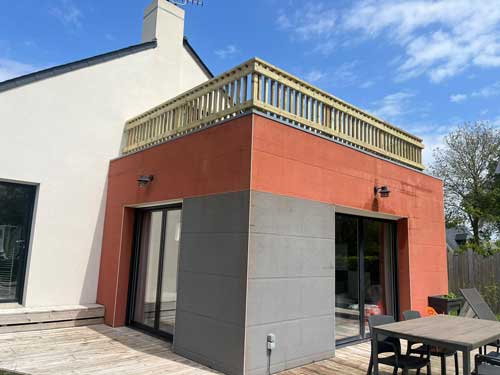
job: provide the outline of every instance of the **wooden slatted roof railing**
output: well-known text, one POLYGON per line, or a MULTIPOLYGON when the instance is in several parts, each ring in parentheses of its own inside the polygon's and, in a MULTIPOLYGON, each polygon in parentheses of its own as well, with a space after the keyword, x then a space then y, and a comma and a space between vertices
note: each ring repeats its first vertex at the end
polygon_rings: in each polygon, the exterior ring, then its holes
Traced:
POLYGON ((125 126, 125 135, 122 153, 127 154, 147 148, 173 138, 250 111, 255 110, 313 132, 326 136, 355 148, 401 163, 423 171, 422 158, 423 143, 421 139, 305 82, 294 76, 257 58, 254 58, 128 121, 125 126))

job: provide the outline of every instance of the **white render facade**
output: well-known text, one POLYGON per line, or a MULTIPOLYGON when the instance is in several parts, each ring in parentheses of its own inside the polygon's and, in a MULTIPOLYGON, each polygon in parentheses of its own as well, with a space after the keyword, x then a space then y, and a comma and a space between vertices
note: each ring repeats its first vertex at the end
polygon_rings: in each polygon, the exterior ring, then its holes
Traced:
POLYGON ((37 307, 96 303, 105 203, 106 182, 109 160, 119 155, 124 124, 126 120, 158 104, 160 100, 172 97, 209 79, 211 74, 184 39, 184 10, 164 0, 156 0, 145 10, 142 40, 142 44, 81 62, 32 75, 30 80, 16 79, 0 84, 0 112, 2 120, 2 135, 0 139, 0 182, 13 182, 37 186, 23 292, 19 303, 27 307, 37 307))

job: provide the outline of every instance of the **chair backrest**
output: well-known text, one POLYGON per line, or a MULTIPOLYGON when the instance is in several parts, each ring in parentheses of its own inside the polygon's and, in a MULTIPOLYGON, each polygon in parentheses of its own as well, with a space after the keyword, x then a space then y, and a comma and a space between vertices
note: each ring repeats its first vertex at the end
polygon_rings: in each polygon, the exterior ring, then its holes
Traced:
MULTIPOLYGON (((399 339, 378 334, 377 340, 379 343, 379 353, 394 353, 398 356, 401 352, 401 345, 399 339), (389 341, 392 345, 388 345, 389 341)), ((368 321, 369 325, 370 333, 372 336, 372 327, 396 322, 393 316, 385 315, 373 315, 368 317, 368 321)))
POLYGON ((369 328, 370 330, 370 334, 372 334, 372 327, 373 327, 386 324, 394 323, 395 321, 394 317, 389 315, 373 315, 368 317, 369 328))
POLYGON ((496 316, 480 294, 476 288, 471 288, 469 289, 460 289, 461 294, 462 294, 469 305, 479 319, 498 321, 496 316))
POLYGON ((407 310, 402 313, 404 321, 405 320, 409 320, 421 318, 421 315, 419 311, 407 310))

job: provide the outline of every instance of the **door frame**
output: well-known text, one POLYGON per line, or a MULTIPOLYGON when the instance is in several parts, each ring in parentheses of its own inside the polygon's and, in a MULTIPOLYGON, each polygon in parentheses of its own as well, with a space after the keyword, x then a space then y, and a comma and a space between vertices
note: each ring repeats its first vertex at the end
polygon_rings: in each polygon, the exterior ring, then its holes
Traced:
POLYGON ((154 328, 133 320, 133 316, 136 300, 135 302, 139 268, 139 256, 141 241, 143 218, 145 213, 157 211, 162 211, 162 221, 160 239, 160 248, 163 249, 165 244, 165 234, 167 217, 166 212, 169 210, 180 209, 182 219, 182 203, 170 204, 139 208, 135 208, 134 229, 130 269, 126 317, 126 325, 133 327, 157 337, 164 338, 170 341, 173 341, 173 334, 168 333, 160 330, 158 326, 161 303, 161 290, 163 275, 164 252, 160 250, 159 255, 158 273, 155 308, 155 326, 154 328))
POLYGON ((20 260, 19 266, 19 272, 17 276, 17 283, 15 297, 16 298, 0 300, 0 304, 12 303, 16 303, 23 306, 24 292, 25 294, 25 287, 28 264, 28 260, 31 247, 31 236, 33 231, 34 215, 35 208, 38 190, 38 184, 24 183, 7 180, 0 180, 0 184, 7 184, 21 186, 30 188, 29 197, 30 200, 28 210, 25 216, 25 228, 24 232, 25 242, 24 254, 20 260))
POLYGON ((335 338, 335 346, 340 347, 361 342, 370 338, 369 332, 365 332, 365 292, 363 287, 365 284, 365 267, 364 256, 365 252, 364 229, 364 220, 371 220, 386 223, 391 225, 392 229, 391 237, 392 253, 391 270, 392 268, 392 291, 393 289, 392 304, 393 314, 396 321, 398 321, 400 313, 399 308, 399 278, 398 263, 397 220, 384 219, 366 216, 355 215, 336 212, 335 216, 340 215, 357 219, 357 233, 358 255, 358 288, 359 322, 359 334, 355 336, 338 339, 335 338))

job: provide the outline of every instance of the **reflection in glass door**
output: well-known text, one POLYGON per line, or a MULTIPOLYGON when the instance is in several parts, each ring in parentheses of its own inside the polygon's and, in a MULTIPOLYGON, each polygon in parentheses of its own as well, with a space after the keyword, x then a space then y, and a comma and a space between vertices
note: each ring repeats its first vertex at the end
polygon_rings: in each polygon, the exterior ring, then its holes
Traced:
POLYGON ((180 238, 181 212, 180 207, 168 207, 170 208, 139 210, 136 231, 136 242, 133 266, 132 284, 130 306, 130 324, 134 325, 161 335, 166 335, 170 336, 174 334, 177 291, 177 269, 180 238))
POLYGON ((138 263, 139 269, 137 275, 137 282, 133 320, 136 322, 155 329, 156 306, 158 277, 159 271, 158 266, 159 264, 163 211, 149 211, 142 214, 142 222, 140 234, 140 242, 138 250, 138 263))
POLYGON ((335 250, 335 256, 336 272, 335 274, 336 286, 335 290, 336 316, 335 324, 336 328, 336 339, 341 340, 347 338, 359 337, 360 333, 359 286, 359 256, 358 233, 358 219, 354 217, 338 215, 336 215, 336 230, 335 237, 336 241, 335 250))
POLYGON ((0 302, 13 302, 22 303, 22 296, 26 267, 26 263, 34 203, 36 190, 36 186, 5 182, 0 182, 0 302))
POLYGON ((181 214, 181 209, 175 210, 168 210, 166 220, 165 237, 163 249, 164 259, 163 259, 160 301, 159 330, 172 334, 174 333, 177 292, 177 272, 179 249, 181 214))
POLYGON ((369 330, 368 325, 368 316, 373 315, 395 315, 395 299, 394 294, 395 274, 393 264, 394 264, 393 233, 394 224, 377 220, 363 219, 364 247, 364 269, 365 273, 364 282, 364 290, 363 294, 364 298, 365 323, 364 336, 368 334, 369 330))
POLYGON ((335 255, 336 259, 336 288, 335 292, 336 316, 336 338, 338 344, 367 337, 369 332, 367 325, 368 316, 382 314, 395 315, 396 307, 395 288, 394 223, 387 221, 337 214, 336 219, 335 237, 336 245, 335 255))

